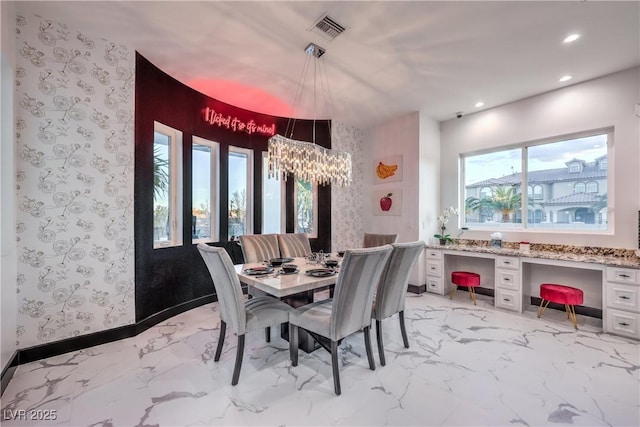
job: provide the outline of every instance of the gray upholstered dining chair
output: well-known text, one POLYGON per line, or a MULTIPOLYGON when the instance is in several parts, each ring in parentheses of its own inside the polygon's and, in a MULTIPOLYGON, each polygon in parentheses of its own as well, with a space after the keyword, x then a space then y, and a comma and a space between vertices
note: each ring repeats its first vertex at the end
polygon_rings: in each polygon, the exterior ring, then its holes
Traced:
POLYGON ((306 234, 302 233, 289 233, 285 234, 277 234, 281 257, 305 257, 312 252, 309 240, 306 234))
POLYGON ((329 344, 319 337, 318 342, 331 353, 334 388, 336 394, 341 395, 338 361, 338 341, 363 329, 369 366, 372 371, 375 367, 370 340, 371 311, 375 289, 387 260, 392 250, 390 244, 381 247, 349 250, 345 251, 333 298, 323 300, 300 307, 290 313, 289 326, 290 354, 293 367, 298 365, 298 328, 302 328, 331 342, 329 344))
POLYGON ((405 298, 411 272, 425 246, 423 240, 409 243, 392 243, 393 250, 382 274, 375 295, 375 299, 371 316, 376 320, 376 335, 381 366, 386 364, 384 353, 382 330, 382 320, 398 313, 402 337, 405 348, 409 348, 404 319, 405 298))
POLYGON ((276 234, 255 234, 253 235, 240 235, 239 238, 244 258, 245 263, 250 263, 267 261, 273 258, 280 258, 280 251, 278 243, 278 238, 276 234))
POLYGON ((398 234, 386 234, 368 233, 364 233, 363 247, 366 248, 380 246, 388 244, 396 243, 398 239, 398 234))
POLYGON ((219 362, 226 332, 226 325, 230 324, 237 334, 238 342, 235 364, 232 379, 232 385, 237 385, 241 368, 244 350, 245 334, 252 331, 286 323, 289 319, 289 312, 293 310, 289 305, 273 297, 267 296, 255 297, 248 300, 244 299, 240 283, 232 262, 224 248, 209 246, 201 242, 197 247, 209 271, 217 293, 220 309, 221 328, 214 360, 219 362))

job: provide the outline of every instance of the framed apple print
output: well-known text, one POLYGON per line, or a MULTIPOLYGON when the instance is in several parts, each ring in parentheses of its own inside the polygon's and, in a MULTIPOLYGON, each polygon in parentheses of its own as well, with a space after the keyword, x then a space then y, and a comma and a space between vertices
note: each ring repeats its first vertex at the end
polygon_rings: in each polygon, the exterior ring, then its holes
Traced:
POLYGON ((394 155, 381 158, 375 159, 373 164, 374 170, 374 183, 377 184, 389 182, 398 182, 403 180, 403 168, 402 155, 394 155))
POLYGON ((372 203, 373 215, 384 216, 397 216, 401 215, 402 209, 402 189, 399 187, 395 187, 382 190, 374 190, 372 196, 372 203))

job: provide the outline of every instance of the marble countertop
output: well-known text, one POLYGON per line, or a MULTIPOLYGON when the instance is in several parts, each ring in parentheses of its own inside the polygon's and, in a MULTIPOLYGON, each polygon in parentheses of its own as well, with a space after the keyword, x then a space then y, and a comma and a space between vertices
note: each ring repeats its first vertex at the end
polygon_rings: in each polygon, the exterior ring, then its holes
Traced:
POLYGON ((531 250, 527 252, 518 249, 502 248, 500 249, 492 247, 453 244, 441 245, 433 245, 427 244, 426 248, 435 249, 472 252, 479 253, 485 253, 503 256, 514 256, 532 258, 582 262, 615 266, 640 269, 640 258, 636 257, 628 257, 606 256, 602 255, 547 251, 541 251, 531 250))

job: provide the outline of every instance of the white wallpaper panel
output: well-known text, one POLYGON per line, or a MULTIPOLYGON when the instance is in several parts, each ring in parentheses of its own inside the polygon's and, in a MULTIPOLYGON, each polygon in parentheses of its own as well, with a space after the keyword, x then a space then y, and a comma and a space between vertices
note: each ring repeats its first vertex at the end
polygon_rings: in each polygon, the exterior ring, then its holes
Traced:
POLYGON ((363 196, 364 190, 364 164, 363 160, 364 134, 360 129, 334 121, 332 125, 332 148, 342 151, 351 152, 353 164, 353 182, 351 186, 341 188, 337 186, 332 187, 332 237, 331 241, 333 251, 362 247, 364 233, 362 215, 364 208, 363 196))
POLYGON ((134 82, 135 52, 130 48, 31 13, 22 14, 18 6, 17 25, 16 109, 17 231, 18 276, 17 281, 17 336, 19 349, 26 347, 130 324, 135 321, 134 302, 133 168, 134 164, 134 82))

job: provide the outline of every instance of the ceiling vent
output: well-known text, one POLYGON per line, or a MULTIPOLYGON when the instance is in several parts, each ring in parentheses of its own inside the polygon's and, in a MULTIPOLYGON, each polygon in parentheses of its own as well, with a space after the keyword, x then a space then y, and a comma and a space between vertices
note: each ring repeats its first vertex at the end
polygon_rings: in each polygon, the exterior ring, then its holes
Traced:
POLYGON ((333 18, 327 14, 324 14, 321 18, 317 20, 313 27, 310 30, 320 35, 324 38, 330 41, 334 39, 346 30, 346 27, 338 22, 333 18))

